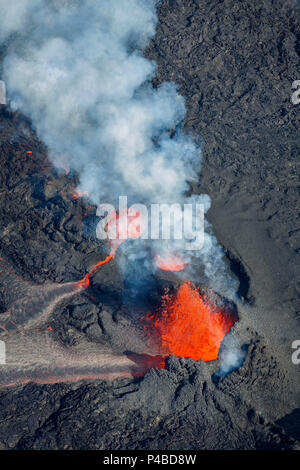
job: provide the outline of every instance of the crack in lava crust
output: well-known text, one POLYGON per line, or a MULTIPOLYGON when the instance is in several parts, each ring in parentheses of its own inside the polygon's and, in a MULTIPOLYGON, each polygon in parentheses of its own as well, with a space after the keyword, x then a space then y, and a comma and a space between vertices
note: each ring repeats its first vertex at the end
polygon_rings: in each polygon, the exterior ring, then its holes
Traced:
POLYGON ((81 292, 89 286, 90 277, 102 266, 113 259, 119 246, 127 238, 136 238, 141 235, 135 223, 139 213, 131 215, 127 211, 116 215, 107 223, 108 239, 111 230, 115 226, 117 238, 109 241, 111 252, 107 258, 93 266, 81 281, 61 284, 47 283, 37 286, 23 280, 18 277, 4 259, 0 258, 0 282, 4 290, 5 303, 9 306, 8 310, 0 315, 1 340, 5 341, 6 351, 6 364, 0 367, 0 386, 22 384, 32 381, 39 383, 48 383, 74 381, 85 379, 113 379, 119 377, 132 377, 142 375, 152 367, 163 367, 164 363, 163 359, 143 354, 131 354, 132 360, 128 356, 115 354, 107 348, 99 348, 99 345, 87 341, 85 337, 81 334, 77 345, 67 348, 52 339, 51 331, 42 331, 55 306, 64 299, 81 292), (128 227, 124 222, 128 215, 128 227), (41 331, 36 331, 39 326, 41 331))

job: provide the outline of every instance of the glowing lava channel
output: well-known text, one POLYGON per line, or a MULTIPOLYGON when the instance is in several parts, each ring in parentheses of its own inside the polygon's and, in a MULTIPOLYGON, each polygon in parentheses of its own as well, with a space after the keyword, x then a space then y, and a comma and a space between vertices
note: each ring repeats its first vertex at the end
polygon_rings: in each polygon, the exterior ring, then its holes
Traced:
POLYGON ((90 271, 85 276, 83 279, 77 282, 77 286, 88 286, 90 281, 90 276, 94 274, 100 267, 113 259, 119 246, 127 239, 133 239, 141 237, 140 213, 138 212, 131 214, 129 210, 125 210, 118 213, 116 213, 111 216, 106 228, 108 241, 111 247, 110 254, 105 259, 100 261, 92 267, 90 271))

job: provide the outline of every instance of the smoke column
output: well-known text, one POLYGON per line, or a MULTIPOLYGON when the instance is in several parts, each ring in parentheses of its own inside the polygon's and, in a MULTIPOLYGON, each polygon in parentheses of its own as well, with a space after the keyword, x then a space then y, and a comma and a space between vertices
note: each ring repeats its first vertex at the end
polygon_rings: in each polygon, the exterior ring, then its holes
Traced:
MULTIPOLYGON (((143 57, 143 50, 154 35, 157 21, 155 0, 100 0, 15 0, 11 2, 0 0, 0 13, 2 20, 0 40, 6 47, 7 52, 4 62, 4 73, 12 108, 21 110, 31 118, 38 135, 48 146, 50 159, 59 167, 64 166, 74 170, 79 174, 80 182, 77 192, 87 192, 93 204, 114 202, 121 195, 127 195, 130 203, 181 203, 192 202, 185 195, 189 181, 197 179, 200 169, 201 153, 191 138, 180 131, 185 115, 184 98, 178 94, 175 83, 164 83, 158 88, 152 87, 151 80, 155 75, 155 64, 143 57)), ((193 252, 197 266, 202 265, 204 274, 202 281, 228 297, 234 297, 234 285, 225 268, 222 251, 206 221, 205 246, 198 252, 193 252)), ((208 195, 192 196, 195 202, 204 204, 207 211, 210 204, 208 195)), ((193 263, 189 263, 190 279, 192 279, 193 263)))

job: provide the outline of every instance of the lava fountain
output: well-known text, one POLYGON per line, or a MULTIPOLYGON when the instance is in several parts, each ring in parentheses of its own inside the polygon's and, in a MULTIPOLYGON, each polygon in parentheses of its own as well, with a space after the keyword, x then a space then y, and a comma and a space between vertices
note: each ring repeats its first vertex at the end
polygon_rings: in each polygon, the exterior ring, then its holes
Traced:
POLYGON ((190 282, 185 282, 180 286, 175 294, 166 294, 162 299, 162 306, 158 308, 154 314, 148 314, 143 318, 144 326, 146 333, 155 337, 163 352, 166 356, 171 354, 182 357, 187 357, 197 360, 201 359, 205 361, 217 360, 220 346, 223 339, 237 320, 236 315, 222 310, 200 294, 197 288, 193 286, 190 282))

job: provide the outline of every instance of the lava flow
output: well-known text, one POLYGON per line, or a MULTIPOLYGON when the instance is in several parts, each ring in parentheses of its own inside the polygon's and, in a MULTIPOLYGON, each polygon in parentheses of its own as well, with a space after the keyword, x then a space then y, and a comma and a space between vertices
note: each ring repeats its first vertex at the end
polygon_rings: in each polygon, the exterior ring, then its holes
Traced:
POLYGON ((138 212, 131 213, 130 210, 125 210, 118 213, 113 213, 110 218, 106 226, 107 237, 111 248, 110 254, 105 259, 100 261, 95 265, 91 269, 82 280, 78 281, 77 286, 88 286, 90 281, 90 276, 94 274, 100 267, 113 259, 119 246, 127 239, 133 239, 141 236, 140 213, 138 212))
MULTIPOLYGON (((156 338, 165 357, 171 354, 182 357, 189 357, 195 360, 201 359, 205 361, 217 360, 220 346, 223 339, 237 319, 234 315, 223 312, 218 308, 204 300, 196 288, 192 286, 190 282, 186 282, 179 287, 176 294, 163 296, 162 305, 154 314, 148 314, 143 319, 146 323, 145 329, 150 336, 156 338)), ((138 238, 141 234, 139 222, 139 213, 132 215, 126 210, 118 214, 114 212, 106 226, 107 235, 111 250, 110 254, 103 260, 94 265, 84 278, 77 283, 78 286, 88 286, 91 277, 100 267, 113 259, 120 244, 128 238, 138 238)), ((185 268, 186 264, 182 256, 173 253, 156 257, 156 263, 160 269, 170 271, 179 271, 185 268)))
POLYGON ((237 319, 233 314, 224 313, 218 308, 205 301, 196 288, 192 286, 190 282, 186 282, 180 286, 176 294, 164 296, 162 306, 153 314, 148 314, 143 319, 146 323, 145 329, 151 336, 155 336, 160 344, 162 350, 166 356, 170 354, 182 357, 189 357, 195 360, 201 359, 205 361, 217 360, 220 346, 223 339, 237 319))

